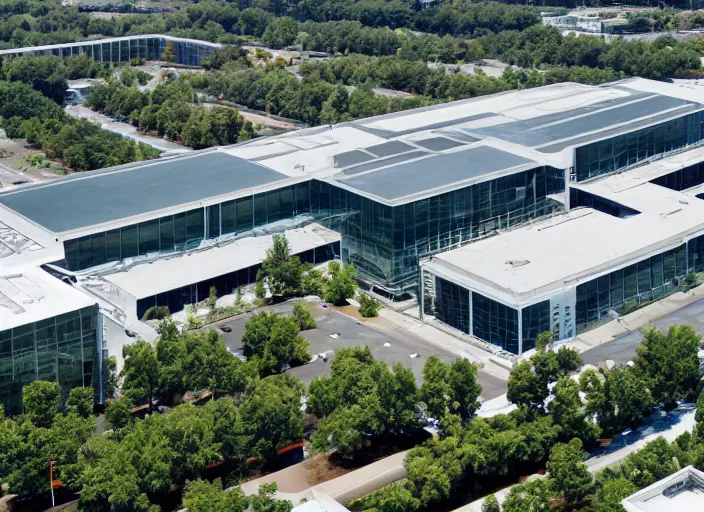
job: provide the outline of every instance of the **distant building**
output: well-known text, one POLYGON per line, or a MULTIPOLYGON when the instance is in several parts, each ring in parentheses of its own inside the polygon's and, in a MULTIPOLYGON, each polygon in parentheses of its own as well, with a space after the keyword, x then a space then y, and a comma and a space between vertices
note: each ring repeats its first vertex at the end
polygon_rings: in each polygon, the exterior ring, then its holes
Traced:
POLYGON ((543 17, 541 22, 545 25, 553 26, 561 30, 574 30, 593 33, 601 33, 602 31, 603 24, 598 17, 571 15, 566 15, 564 16, 543 17))
POLYGON ((701 512, 704 508, 704 473, 691 466, 689 466, 643 489, 624 499, 621 504, 627 512, 701 512))
POLYGON ((10 56, 53 55, 66 57, 76 55, 88 55, 101 62, 128 62, 132 59, 139 58, 150 60, 167 60, 177 64, 193 66, 200 66, 202 59, 206 58, 222 45, 205 41, 170 36, 158 34, 146 34, 102 39, 93 39, 76 42, 0 50, 0 58, 10 56), (165 50, 171 45, 172 56, 167 56, 165 50))

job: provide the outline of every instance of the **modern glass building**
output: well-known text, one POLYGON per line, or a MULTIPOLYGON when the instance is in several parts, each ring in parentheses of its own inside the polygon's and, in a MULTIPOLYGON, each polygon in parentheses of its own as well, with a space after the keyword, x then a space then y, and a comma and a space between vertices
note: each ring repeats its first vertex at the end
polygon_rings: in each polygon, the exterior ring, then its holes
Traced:
MULTIPOLYGON (((345 260, 355 264, 373 287, 394 297, 417 295, 419 260, 437 253, 525 222, 561 210, 563 205, 549 196, 564 192, 564 172, 550 167, 537 167, 461 187, 455 190, 415 200, 402 201, 375 200, 362 191, 353 192, 336 184, 313 180, 311 197, 313 216, 320 218, 331 228, 342 233, 342 253, 345 260)), ((344 186, 350 181, 340 181, 344 186)))
POLYGON ((163 35, 146 35, 128 36, 95 40, 89 40, 72 43, 9 49, 0 51, 0 57, 13 56, 52 55, 61 56, 88 55, 101 62, 121 63, 140 58, 147 60, 167 61, 178 64, 192 66, 200 66, 203 59, 209 57, 221 44, 163 35))

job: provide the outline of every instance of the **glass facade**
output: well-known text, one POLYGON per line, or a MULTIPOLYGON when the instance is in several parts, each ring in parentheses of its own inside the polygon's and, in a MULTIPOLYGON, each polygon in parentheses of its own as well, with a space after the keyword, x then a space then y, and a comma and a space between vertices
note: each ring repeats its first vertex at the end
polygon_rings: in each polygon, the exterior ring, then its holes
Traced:
POLYGON ((574 179, 580 181, 614 171, 642 161, 654 156, 663 154, 701 141, 704 137, 704 112, 696 112, 685 116, 626 134, 585 145, 576 149, 574 179))
POLYGON ((535 342, 538 335, 543 332, 551 330, 551 312, 550 301, 546 300, 523 308, 521 313, 522 333, 521 343, 523 352, 527 351, 535 347, 535 342))
POLYGON ((588 207, 619 218, 626 218, 641 213, 638 211, 610 200, 582 190, 570 188, 570 208, 583 207, 588 207))
POLYGON ((704 162, 685 168, 655 179, 650 182, 673 190, 680 191, 703 184, 704 182, 704 162))
MULTIPOLYGON (((64 399, 71 388, 81 386, 90 386, 100 381, 98 353, 101 336, 98 330, 98 305, 0 332, 0 401, 4 406, 6 412, 14 414, 22 412, 22 387, 36 380, 45 380, 59 382, 64 399)), ((96 401, 100 401, 99 389, 96 389, 96 401)))
POLYGON ((75 271, 110 262, 152 253, 180 251, 198 246, 203 239, 251 231, 254 227, 310 213, 310 183, 306 182, 265 193, 229 201, 219 204, 163 217, 128 226, 75 239, 64 242, 66 265, 69 270, 75 271))
POLYGON ((519 354, 519 327, 518 310, 512 308, 473 291, 472 299, 473 336, 498 346, 505 350, 515 354, 519 354))
POLYGON ((688 273, 696 272, 697 273, 704 272, 704 235, 691 239, 687 243, 688 265, 688 273))
POLYGON ((466 289, 436 276, 435 281, 435 317, 442 322, 468 334, 470 333, 470 317, 469 304, 470 292, 466 289))
POLYGON ((124 62, 137 58, 142 58, 148 60, 162 60, 167 43, 172 43, 172 56, 169 62, 192 66, 200 66, 203 59, 211 55, 214 51, 213 47, 195 42, 183 41, 171 41, 158 37, 146 37, 137 39, 123 40, 110 40, 99 42, 86 41, 78 45, 46 50, 38 50, 32 53, 36 55, 47 54, 66 57, 73 55, 89 55, 98 61, 115 63, 124 62))
POLYGON ((548 167, 539 167, 410 203, 393 207, 376 202, 349 191, 316 180, 312 181, 311 200, 312 212, 324 225, 341 233, 343 244, 343 257, 358 268, 362 277, 397 297, 415 293, 418 282, 418 267, 420 259, 457 246, 500 229, 515 225, 562 209, 562 204, 549 198, 550 194, 564 192, 564 171, 548 167))
POLYGON ((610 310, 619 313, 627 303, 641 303, 659 299, 677 290, 680 279, 687 274, 687 245, 684 244, 676 248, 651 257, 626 267, 577 286, 576 293, 576 319, 577 333, 582 332, 598 321, 607 318, 610 310))
MULTIPOLYGON (((210 287, 215 286, 219 296, 233 293, 238 287, 255 282, 257 273, 261 265, 257 265, 239 270, 210 279, 179 288, 154 296, 137 300, 137 317, 141 319, 147 309, 153 306, 168 306, 172 313, 179 311, 189 304, 194 304, 208 298, 210 287)), ((335 242, 296 255, 304 262, 314 264, 322 263, 340 257, 340 242, 335 242)))

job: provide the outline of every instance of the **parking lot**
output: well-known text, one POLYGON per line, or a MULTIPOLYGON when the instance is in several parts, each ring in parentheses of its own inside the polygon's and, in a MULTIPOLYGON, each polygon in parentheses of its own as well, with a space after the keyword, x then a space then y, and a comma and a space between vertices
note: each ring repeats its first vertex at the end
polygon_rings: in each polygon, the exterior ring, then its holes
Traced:
MULTIPOLYGON (((329 373, 330 362, 335 352, 341 348, 358 345, 369 345, 375 358, 383 361, 390 365, 400 362, 411 369, 416 377, 419 385, 422 381, 422 370, 427 358, 432 355, 436 355, 445 362, 450 362, 457 358, 450 350, 440 352, 436 346, 429 347, 425 341, 406 330, 380 318, 369 321, 359 320, 335 310, 322 308, 317 302, 310 301, 308 305, 318 325, 317 329, 304 331, 300 334, 310 341, 310 352, 314 354, 325 353, 329 356, 327 364, 320 358, 312 363, 290 370, 291 374, 298 377, 307 383, 317 376, 329 373), (411 354, 418 354, 413 359, 411 354), (334 338, 329 336, 339 334, 334 338)), ((233 351, 241 350, 245 324, 251 315, 247 314, 233 319, 218 322, 215 327, 219 328, 226 325, 233 330, 229 333, 221 332, 227 347, 233 351)), ((480 369, 478 379, 483 389, 482 398, 486 400, 496 397, 506 392, 506 382, 480 369)), ((290 301, 267 308, 280 314, 285 314, 291 311, 295 301, 290 301)))

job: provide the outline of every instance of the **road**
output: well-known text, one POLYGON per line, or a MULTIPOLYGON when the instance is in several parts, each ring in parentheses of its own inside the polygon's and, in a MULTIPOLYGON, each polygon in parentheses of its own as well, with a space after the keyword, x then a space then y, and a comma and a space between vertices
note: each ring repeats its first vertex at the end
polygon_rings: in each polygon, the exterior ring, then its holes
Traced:
MULTIPOLYGON (((309 302, 309 306, 319 328, 301 332, 301 335, 310 341, 311 354, 328 353, 329 359, 327 363, 321 359, 288 371, 308 384, 315 377, 329 373, 330 360, 335 352, 341 348, 359 345, 368 345, 375 357, 390 365, 400 362, 412 370, 419 384, 422 382, 422 370, 427 358, 432 355, 436 355, 445 362, 450 362, 458 358, 454 351, 436 346, 431 346, 422 338, 380 317, 370 321, 358 320, 344 313, 323 308, 316 302, 309 302), (335 338, 329 336, 337 333, 341 335, 335 338), (418 354, 413 359, 410 354, 418 354)), ((216 328, 226 324, 233 330, 229 333, 222 333, 226 346, 233 351, 241 350, 245 325, 250 315, 243 315, 235 319, 218 322, 216 328)), ((506 393, 506 381, 481 370, 478 373, 478 380, 483 389, 482 398, 486 401, 506 393)), ((295 300, 267 308, 278 313, 290 313, 295 300)), ((353 307, 348 310, 352 313, 353 307)))
MULTIPOLYGON (((605 343, 582 353, 583 363, 596 365, 607 360, 612 360, 618 364, 622 364, 634 358, 636 354, 636 349, 643 339, 641 332, 637 330, 610 342, 605 343)), ((691 325, 698 333, 704 335, 704 298, 689 305, 654 322, 657 329, 666 330, 671 326, 681 324, 691 325)))

